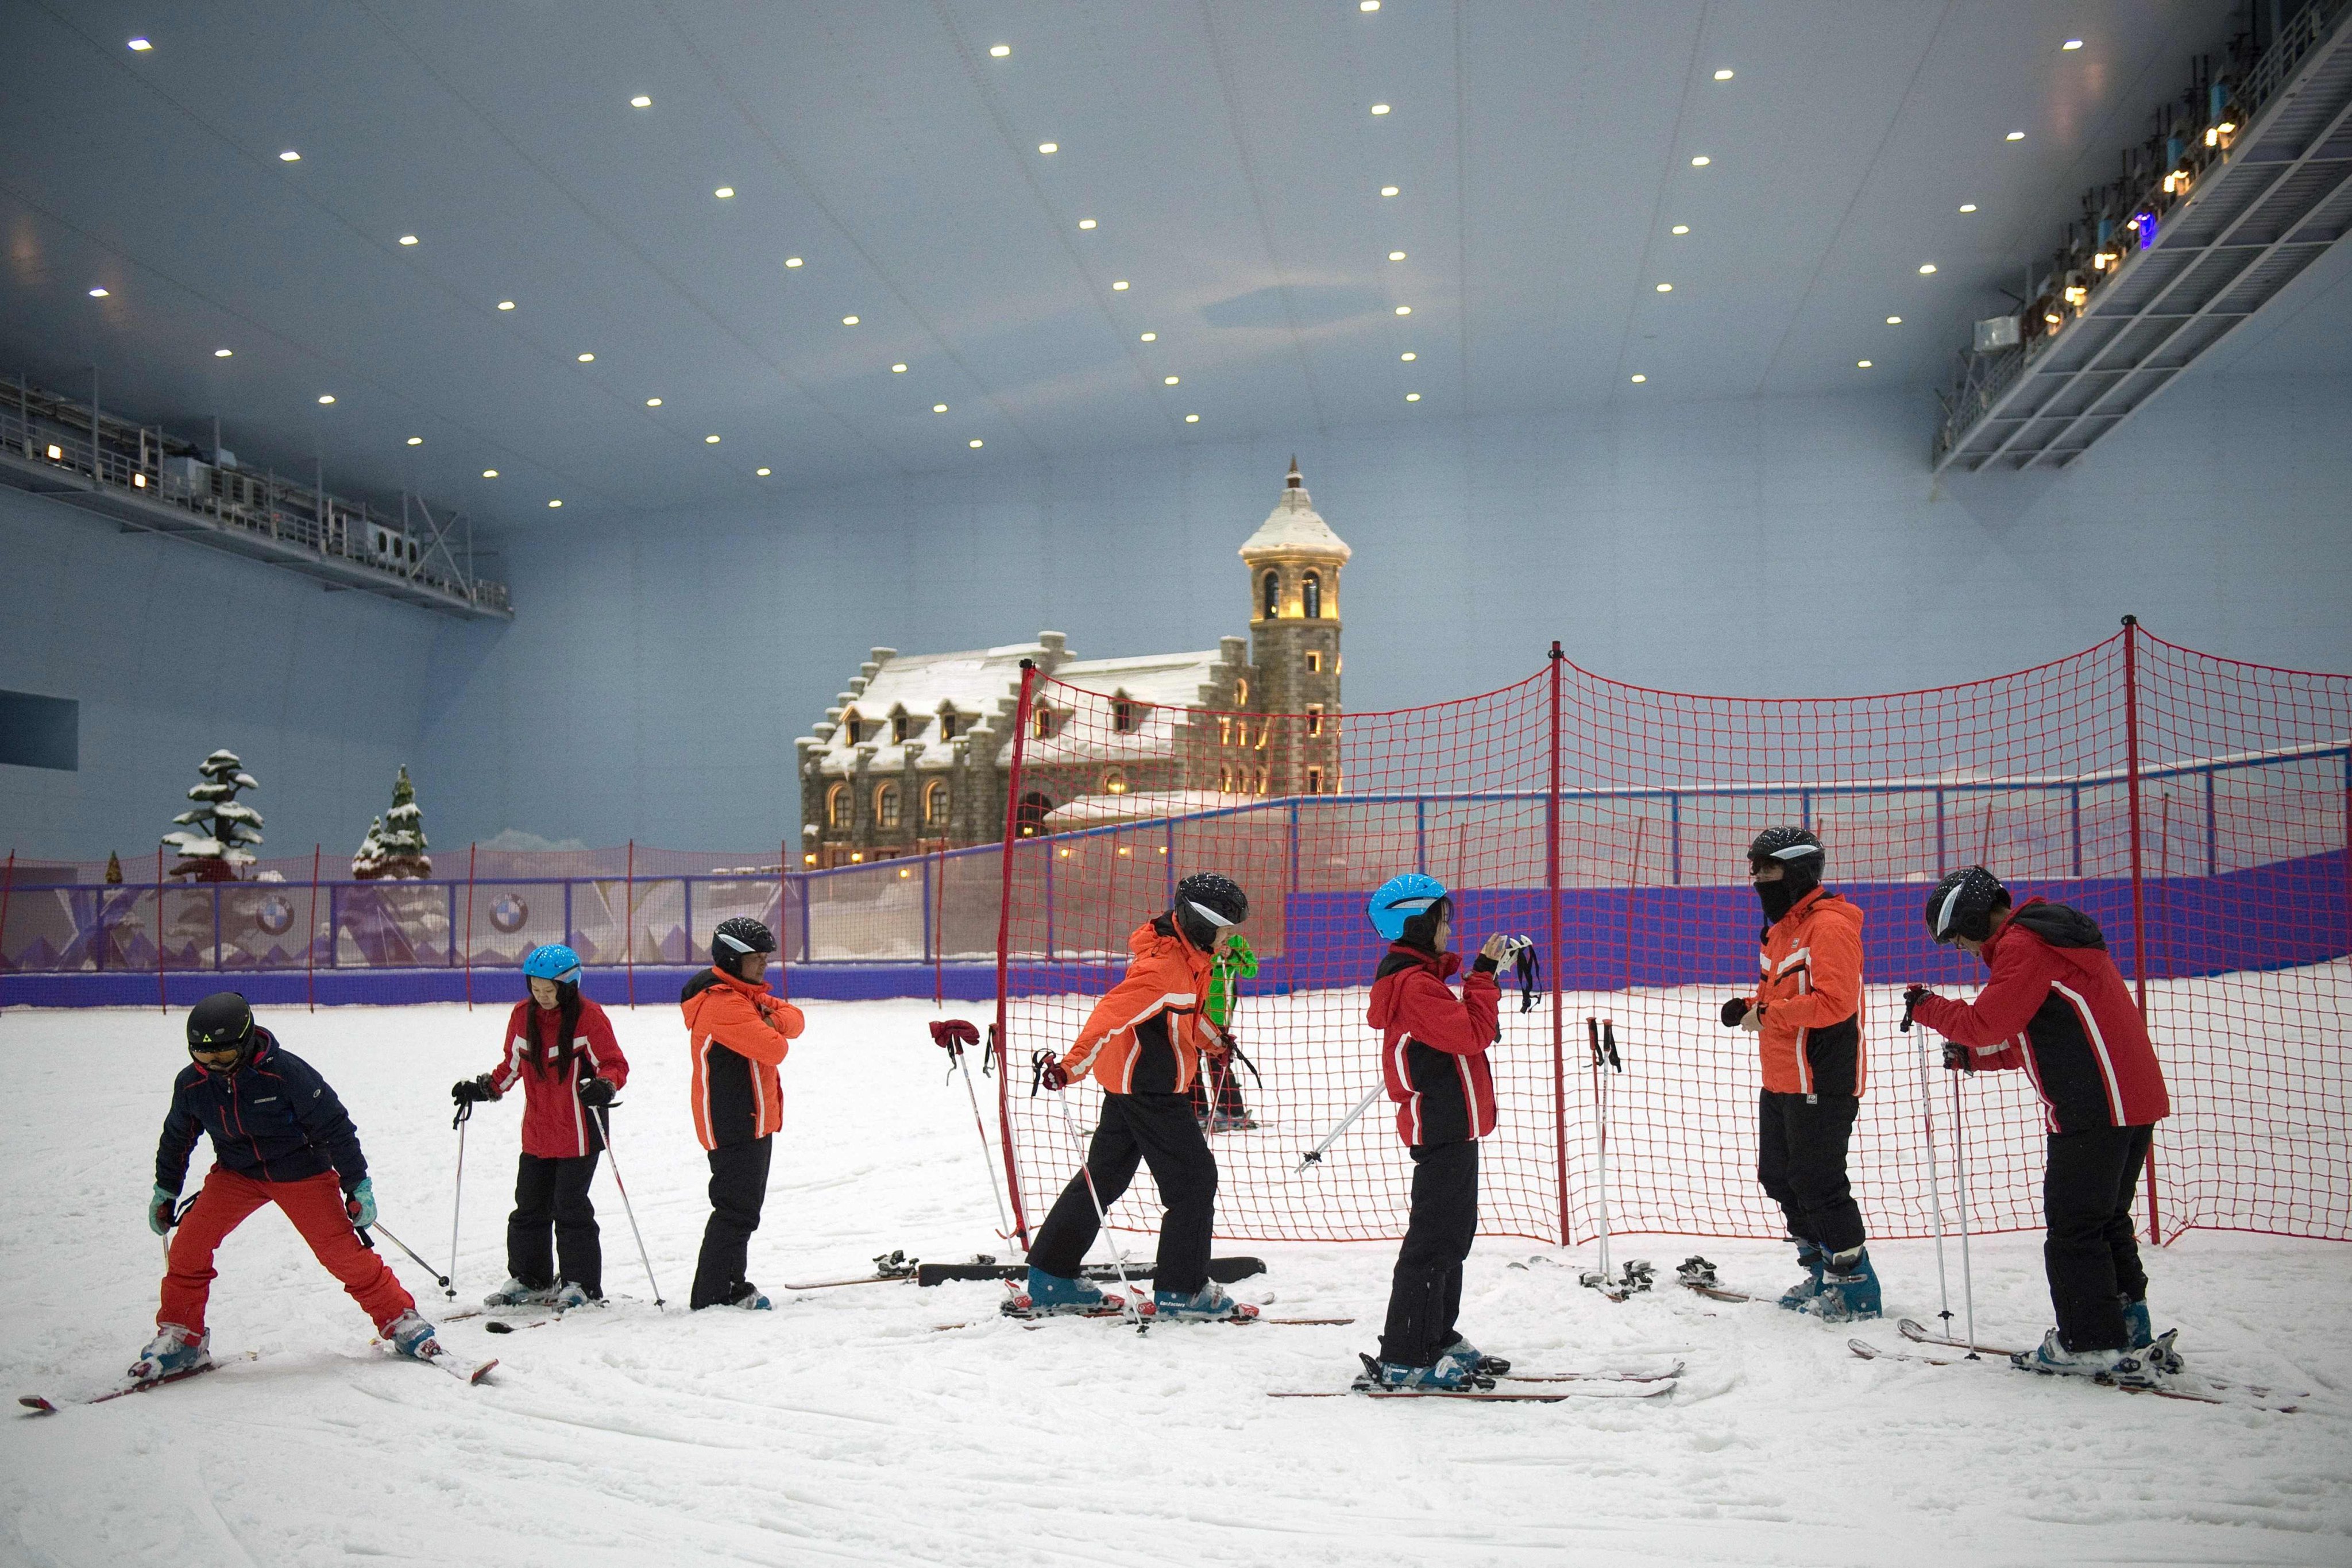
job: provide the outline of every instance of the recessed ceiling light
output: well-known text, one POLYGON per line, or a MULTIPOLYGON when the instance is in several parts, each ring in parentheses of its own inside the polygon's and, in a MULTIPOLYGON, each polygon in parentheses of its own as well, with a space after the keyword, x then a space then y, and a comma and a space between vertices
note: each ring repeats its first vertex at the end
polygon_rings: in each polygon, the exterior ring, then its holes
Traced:
POLYGON ((502 311, 513 310, 516 307, 516 302, 510 300, 498 301, 497 309, 502 311))
POLYGON ((317 398, 318 403, 322 405, 333 405, 336 401, 334 395, 321 395, 317 398))
POLYGON ((767 467, 761 467, 755 469, 756 477, 771 477, 772 469, 767 467))
POLYGON ((413 447, 420 446, 424 443, 422 437, 412 437, 407 438, 405 445, 413 447))
POLYGON ((1370 112, 1376 116, 1382 116, 1391 112, 1391 106, 1385 103, 1375 103, 1370 108, 1370 112))
POLYGON ((1039 143, 1038 150, 1041 154, 1051 155, 1058 152, 1058 143, 1051 142, 1039 143))
POLYGON ((715 189, 714 195, 720 199, 730 199, 737 194, 732 186, 721 186, 715 189))
POLYGON ((2063 42, 2062 46, 2062 51, 2074 51, 2081 49, 2084 46, 2084 40, 2076 37, 2063 42))
POLYGON ((1185 415, 1185 423, 1198 423, 1200 420, 1200 416, 1197 413, 1185 415))
POLYGON ((664 401, 661 397, 656 396, 646 399, 646 407, 657 407, 663 405, 664 401))
POLYGON ((297 151, 289 149, 281 152, 278 155, 281 162, 291 163, 300 161, 300 154, 297 151))
POLYGON ((1394 309, 1394 313, 1399 316, 1408 316, 1412 312, 1410 306, 1400 305, 1394 309))
POLYGON ((1631 382, 1634 384, 1645 384, 1647 377, 1643 374, 1634 374, 1630 376, 1631 382))
POLYGON ((1706 167, 1711 163, 1711 157, 1703 154, 1694 156, 1691 160, 1691 165, 1695 167, 1706 167))
POLYGON ((1175 385, 1180 384, 1180 377, 1173 375, 1169 375, 1163 378, 1163 384, 1167 385, 1175 385))
POLYGON ((1392 262, 1400 262, 1407 259, 1407 253, 1402 250, 1393 250, 1388 254, 1388 259, 1392 262))
POLYGON ((233 357, 233 350, 224 347, 214 351, 215 357, 219 358, 233 357))
POLYGON ((1937 266, 1932 263, 1920 265, 1917 271, 1922 275, 1931 275, 1937 272, 1937 266))
POLYGON ((577 355, 577 362, 583 363, 593 363, 595 357, 593 353, 582 353, 577 355))
POLYGON ((719 444, 722 438, 718 435, 712 434, 705 437, 705 444, 719 444))
POLYGON ((1410 403, 1421 401, 1421 395, 1417 393, 1409 393, 1405 395, 1405 401, 1410 403))
POLYGON ((2025 132, 2021 130, 2013 130, 2006 134, 2005 140, 2011 142, 2020 142, 2025 139, 2025 132))
POLYGON ((1872 368, 1874 363, 1868 359, 1864 359, 1856 361, 1857 368, 1865 369, 1872 368))
POLYGON ((1399 195, 1399 187, 1394 185, 1385 185, 1380 188, 1380 195, 1383 197, 1393 197, 1399 195))
POLYGON ((1411 363, 1417 360, 1417 355, 1414 352, 1407 351, 1401 354, 1401 362, 1411 363))
POLYGON ((127 47, 134 52, 146 52, 152 49, 152 46, 150 40, 144 37, 133 37, 128 41, 127 47))
POLYGON ((499 471, 494 468, 487 468, 482 471, 482 477, 486 479, 494 479, 499 477, 499 471))
POLYGON ((1687 235, 1690 231, 1690 226, 1686 225, 1676 225, 1672 227, 1671 234, 1677 236, 1687 235))
POLYGON ((88 289, 89 297, 101 299, 110 296, 110 290, 103 287, 95 287, 88 289))
POLYGON ((1674 286, 1669 282, 1662 282, 1655 285, 1655 291, 1662 293, 1671 292, 1674 286))
POLYGON ((1147 331, 1140 334, 1139 341, 1146 342, 1156 342, 1157 333, 1152 331, 1147 331))
POLYGON ((1887 325, 1896 325, 1902 323, 1903 318, 1898 315, 1890 315, 1885 319, 1887 325))
POLYGON ((1005 44, 998 44, 991 47, 989 52, 992 58, 1001 58, 1009 57, 1012 51, 1010 46, 1005 44))
POLYGON ((1718 68, 1713 73, 1714 80, 1721 81, 1732 79, 1735 74, 1731 68, 1718 68))
POLYGON ((944 403, 937 403, 932 407, 932 411, 936 414, 943 414, 949 411, 950 405, 944 403))
POLYGON ((968 443, 969 447, 976 449, 982 447, 983 444, 982 440, 979 438, 972 438, 968 443))
POLYGON ((1979 210, 1977 204, 1968 203, 1960 205, 1958 210, 1962 214, 1970 214, 1979 210))
POLYGON ((631 107, 641 110, 650 108, 653 100, 648 95, 640 94, 632 97, 629 101, 631 107))
POLYGON ((860 319, 857 315, 845 315, 841 320, 844 326, 853 326, 859 324, 860 319))
POLYGON ((796 268, 803 266, 803 258, 794 256, 786 258, 783 265, 789 268, 796 268))
POLYGON ((896 363, 889 367, 892 373, 897 374, 906 373, 908 367, 905 363, 896 363))
POLYGON ((411 234, 399 237, 398 243, 404 247, 415 246, 418 244, 419 240, 417 236, 411 234))
POLYGON ((1130 286, 1129 281, 1125 279, 1119 279, 1113 282, 1112 287, 1115 291, 1128 291, 1130 286))
POLYGON ((1077 226, 1082 230, 1094 230, 1097 226, 1097 220, 1089 218, 1080 219, 1077 226))
POLYGON ((1381 0, 1359 0, 1359 12, 1369 13, 1378 12, 1381 8, 1381 0))
POLYGON ((564 504, 561 499, 551 499, 546 505, 551 509, 559 509, 564 504))

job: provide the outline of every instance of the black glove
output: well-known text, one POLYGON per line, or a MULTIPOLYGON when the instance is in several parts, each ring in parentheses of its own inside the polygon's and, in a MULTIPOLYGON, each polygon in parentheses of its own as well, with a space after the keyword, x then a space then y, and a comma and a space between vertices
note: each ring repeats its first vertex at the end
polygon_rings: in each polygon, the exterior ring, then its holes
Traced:
POLYGON ((1964 1046, 1952 1042, 1946 1042, 1942 1047, 1944 1067, 1948 1070, 1959 1070, 1973 1073, 1976 1069, 1972 1053, 1964 1046))
POLYGON ((453 1102, 462 1105, 473 1102, 491 1100, 498 1098, 488 1074, 483 1074, 474 1079, 460 1080, 452 1087, 453 1102))
POLYGON ((602 1109, 612 1104, 617 1090, 611 1081, 600 1077, 591 1077, 578 1086, 578 1099, 583 1106, 593 1109, 602 1109))
POLYGON ((1739 1026, 1749 1009, 1750 1004, 1746 997, 1735 997, 1725 1002, 1722 1006, 1720 1016, 1723 1027, 1733 1028, 1739 1026))

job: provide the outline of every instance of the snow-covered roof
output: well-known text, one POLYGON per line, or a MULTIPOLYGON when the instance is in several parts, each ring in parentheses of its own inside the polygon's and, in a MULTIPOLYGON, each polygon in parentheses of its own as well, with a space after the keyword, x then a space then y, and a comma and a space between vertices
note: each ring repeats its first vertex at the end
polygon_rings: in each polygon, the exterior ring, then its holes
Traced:
POLYGON ((1067 662, 1055 671, 1055 684, 1041 688, 1040 700, 1067 715, 1049 739, 1031 738, 1024 746, 1024 763, 1038 765, 1077 763, 1141 762, 1174 755, 1189 710, 1209 705, 1212 689, 1225 660, 1223 649, 1198 652, 1067 662), (1115 728, 1113 703, 1122 694, 1137 704, 1135 729, 1122 733, 1115 728))
MULTIPOLYGON (((875 767, 892 772, 905 764, 904 753, 911 748, 917 767, 945 769, 954 756, 950 739, 942 736, 939 715, 944 707, 960 716, 955 729, 959 737, 997 718, 1001 703, 1018 700, 1022 658, 1032 658, 1049 669, 1061 654, 1061 635, 1048 632, 1034 641, 982 649, 905 657, 889 648, 875 648, 869 666, 810 741, 824 773, 846 773, 854 770, 856 749, 850 742, 845 718, 853 711, 867 729, 864 744, 876 748, 875 767), (914 721, 907 742, 892 742, 889 720, 901 711, 914 721)), ((1010 737, 991 727, 1000 743, 1010 737)))
POLYGON ((1129 821, 1156 820, 1221 809, 1244 806, 1262 801, 1260 796, 1208 790, 1177 790, 1084 795, 1045 814, 1044 821, 1051 831, 1110 825, 1129 821))
POLYGON ((1239 550, 1240 557, 1254 566, 1265 560, 1304 554, 1331 558, 1344 563, 1353 552, 1313 509, 1294 457, 1281 499, 1261 526, 1239 550))

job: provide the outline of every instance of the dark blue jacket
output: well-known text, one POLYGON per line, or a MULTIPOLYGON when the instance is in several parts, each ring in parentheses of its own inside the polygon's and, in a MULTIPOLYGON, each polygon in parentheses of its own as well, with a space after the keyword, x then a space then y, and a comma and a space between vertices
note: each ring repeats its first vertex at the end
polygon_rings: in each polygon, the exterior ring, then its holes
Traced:
POLYGON ((192 1061, 174 1081, 172 1107, 164 1121, 156 1156, 155 1184, 175 1194, 181 1190, 198 1129, 209 1135, 220 1167, 259 1181, 296 1182, 333 1169, 347 1194, 368 1173, 354 1124, 335 1093, 315 1068, 280 1047, 270 1033, 257 1026, 257 1046, 245 1066, 232 1072, 216 1072, 192 1061))

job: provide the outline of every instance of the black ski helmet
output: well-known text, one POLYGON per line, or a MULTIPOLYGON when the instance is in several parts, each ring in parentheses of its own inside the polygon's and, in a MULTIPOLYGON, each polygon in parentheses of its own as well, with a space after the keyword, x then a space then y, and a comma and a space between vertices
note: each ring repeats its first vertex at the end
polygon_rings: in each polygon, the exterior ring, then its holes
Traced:
POLYGON ((1192 944, 1204 952, 1213 945, 1219 930, 1242 923, 1248 916, 1248 900, 1243 889, 1229 878, 1214 872, 1195 872, 1179 881, 1172 912, 1181 931, 1192 944))
POLYGON ((1825 855, 1821 840, 1810 830, 1801 826, 1780 826, 1764 829, 1752 842, 1747 854, 1752 867, 1760 868, 1767 860, 1782 865, 1785 874, 1807 876, 1817 884, 1825 855))
POLYGON ((192 1052, 198 1047, 215 1049, 234 1046, 239 1052, 236 1065, 241 1066, 250 1057, 256 1028, 249 1004, 239 992, 220 992, 204 998, 190 1010, 185 1022, 187 1046, 192 1052))
POLYGON ((1938 882, 1927 901, 1924 917, 1931 935, 1939 944, 1948 944, 1961 938, 1981 942, 1991 934, 1991 912, 2011 903, 2010 896, 2002 882, 1979 865, 1950 872, 1938 882))
POLYGON ((769 928, 758 919, 738 916, 721 921, 714 931, 710 952, 713 965, 730 975, 739 974, 741 959, 751 953, 772 953, 778 951, 778 942, 769 928))

